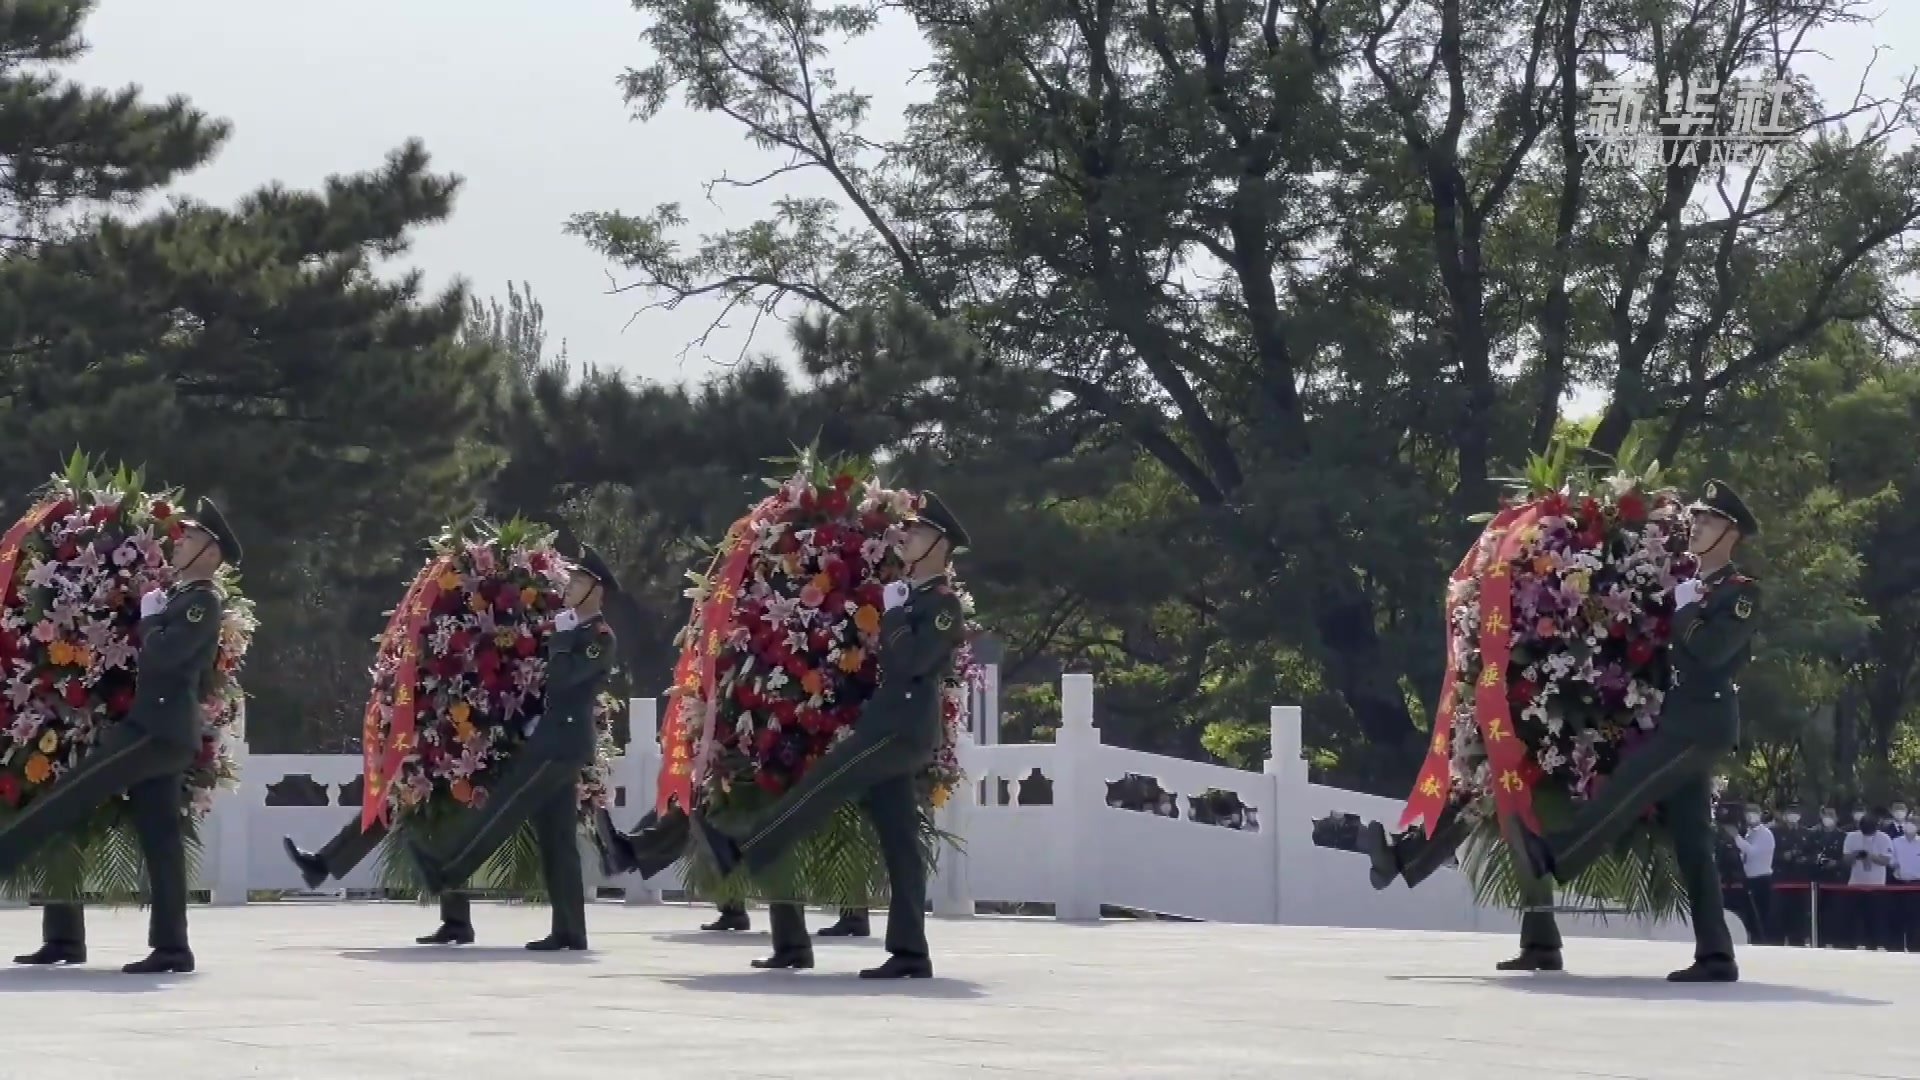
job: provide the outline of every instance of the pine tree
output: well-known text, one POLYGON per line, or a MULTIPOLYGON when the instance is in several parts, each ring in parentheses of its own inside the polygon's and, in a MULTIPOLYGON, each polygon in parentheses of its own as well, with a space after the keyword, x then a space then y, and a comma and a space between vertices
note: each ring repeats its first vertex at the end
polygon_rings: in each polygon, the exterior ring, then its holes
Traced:
POLYGON ((405 251, 414 230, 447 217, 460 181, 432 171, 425 149, 411 142, 370 172, 329 178, 315 193, 268 185, 228 210, 181 199, 149 217, 110 213, 208 158, 226 129, 178 99, 150 106, 135 88, 109 94, 61 84, 52 68, 79 52, 78 27, 89 5, 71 0, 0 0, 0 206, 12 235, 0 271, 0 515, 10 518, 60 455, 75 446, 146 468, 153 480, 220 497, 249 546, 248 577, 264 623, 247 684, 256 704, 254 732, 271 740, 296 717, 313 731, 357 732, 357 698, 364 693, 364 644, 412 566, 419 538, 472 506, 491 456, 474 438, 504 365, 490 345, 462 340, 468 300, 458 286, 429 295, 417 273, 394 275, 381 262, 405 251))

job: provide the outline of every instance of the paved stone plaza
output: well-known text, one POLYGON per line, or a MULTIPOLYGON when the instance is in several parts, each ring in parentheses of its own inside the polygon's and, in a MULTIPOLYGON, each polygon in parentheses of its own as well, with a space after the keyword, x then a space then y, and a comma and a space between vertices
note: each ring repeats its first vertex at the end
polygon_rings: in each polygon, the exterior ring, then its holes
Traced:
MULTIPOLYGON (((1920 956, 1748 949, 1742 985, 1673 988, 1658 976, 1686 959, 1684 945, 1570 940, 1576 975, 1499 977, 1488 973, 1512 943, 1504 938, 1213 924, 1107 922, 1099 926, 988 918, 932 923, 939 979, 880 985, 852 977, 881 954, 877 943, 817 943, 821 968, 807 974, 750 972, 745 965, 766 948, 766 936, 699 934, 711 908, 598 905, 589 911, 597 952, 573 959, 529 956, 518 945, 546 929, 543 909, 479 905, 479 946, 438 950, 406 944, 433 925, 430 908, 286 903, 193 912, 201 972, 165 980, 122 976, 116 966, 143 953, 139 912, 94 913, 92 967, 61 970, 0 969, 5 1021, 0 1080, 387 1080, 538 1080, 581 1077, 932 1078, 970 1076, 1459 1080, 1509 1076, 1735 1078, 1920 1077, 1920 956)), ((0 911, 0 945, 17 952, 37 942, 37 912, 0 911)))

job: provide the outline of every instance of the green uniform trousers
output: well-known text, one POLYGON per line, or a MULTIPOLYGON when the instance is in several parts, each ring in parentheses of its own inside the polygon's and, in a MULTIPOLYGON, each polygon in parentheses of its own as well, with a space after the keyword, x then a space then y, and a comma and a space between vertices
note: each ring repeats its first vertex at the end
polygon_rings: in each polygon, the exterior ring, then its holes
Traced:
POLYGON ((1564 882, 1575 879, 1636 823, 1649 806, 1658 808, 1671 838, 1680 874, 1686 889, 1698 960, 1733 960, 1733 945, 1726 923, 1711 820, 1712 772, 1725 747, 1716 741, 1697 740, 1663 727, 1645 744, 1624 758, 1598 795, 1580 806, 1569 826, 1544 837, 1553 858, 1554 875, 1564 882))
POLYGON ((879 840, 891 890, 885 946, 891 954, 920 959, 928 955, 925 927, 927 880, 919 842, 920 807, 913 779, 931 756, 928 746, 883 728, 864 730, 856 725, 853 735, 843 740, 819 760, 793 789, 769 807, 739 846, 748 868, 765 871, 800 841, 826 823, 842 804, 861 798, 879 840))
MULTIPOLYGON (((792 903, 771 903, 768 910, 773 949, 777 956, 798 952, 811 953, 812 943, 806 920, 805 908, 801 905, 792 903)), ((745 915, 744 904, 739 912, 745 915)))
POLYGON ((52 838, 82 827, 106 802, 124 793, 128 798, 148 880, 150 917, 149 948, 187 949, 187 919, 188 867, 182 822, 185 772, 193 764, 194 750, 166 741, 158 740, 124 723, 108 728, 80 765, 54 783, 0 829, 0 873, 12 872, 52 838))
MULTIPOLYGON (((315 853, 325 866, 329 875, 338 881, 349 874, 387 838, 388 832, 386 825, 377 820, 370 828, 362 830, 360 815, 356 813, 346 826, 315 853)), ((439 898, 442 923, 472 930, 470 897, 465 893, 449 892, 439 898)))
POLYGON ((532 826, 541 857, 543 875, 552 909, 552 933, 573 940, 586 939, 585 892, 578 843, 578 801, 579 765, 523 753, 512 760, 497 783, 492 786, 486 806, 464 817, 445 839, 446 852, 441 869, 448 884, 466 882, 523 824, 532 826))
MULTIPOLYGON (((1474 831, 1474 822, 1450 807, 1442 816, 1432 836, 1428 837, 1419 826, 1396 838, 1393 846, 1403 879, 1409 887, 1416 887, 1452 859, 1474 831)), ((1532 878, 1522 867, 1520 871, 1521 895, 1520 948, 1524 951, 1560 951, 1563 947, 1563 939, 1553 912, 1554 894, 1551 880, 1532 878)))

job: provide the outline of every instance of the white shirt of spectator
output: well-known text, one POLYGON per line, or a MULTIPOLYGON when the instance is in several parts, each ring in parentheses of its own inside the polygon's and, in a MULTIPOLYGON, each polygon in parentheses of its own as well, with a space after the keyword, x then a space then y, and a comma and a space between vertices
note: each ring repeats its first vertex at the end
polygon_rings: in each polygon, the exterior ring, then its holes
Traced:
POLYGON ((1915 835, 1914 827, 1909 825, 1901 836, 1892 841, 1894 860, 1892 868, 1895 878, 1903 882, 1920 883, 1920 836, 1915 835))
POLYGON ((1871 833, 1863 833, 1856 829, 1846 835, 1843 845, 1843 857, 1850 867, 1849 885, 1884 885, 1887 881, 1887 868, 1893 857, 1893 840, 1877 830, 1871 833), (1855 855, 1863 852, 1869 857, 1865 860, 1855 859, 1855 855))
POLYGON ((1753 879, 1772 876, 1775 850, 1775 839, 1766 824, 1753 824, 1744 836, 1735 833, 1734 841, 1741 853, 1745 878, 1753 879))

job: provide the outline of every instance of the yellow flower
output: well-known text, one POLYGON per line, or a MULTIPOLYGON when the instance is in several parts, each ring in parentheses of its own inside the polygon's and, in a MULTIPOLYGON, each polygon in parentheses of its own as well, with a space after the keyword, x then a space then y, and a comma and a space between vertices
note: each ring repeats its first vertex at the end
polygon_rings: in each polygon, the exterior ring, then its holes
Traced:
POLYGON ((851 675, 859 672, 864 662, 864 652, 858 648, 852 648, 842 652, 838 662, 840 670, 851 675))
POLYGON ((44 732, 38 743, 38 748, 42 753, 51 754, 57 750, 59 743, 59 738, 56 732, 50 729, 44 732))
POLYGON ((1568 575, 1565 579, 1566 584, 1577 596, 1585 596, 1589 590, 1590 582, 1590 575, 1583 571, 1568 575))
POLYGON ((951 796, 951 788, 944 785, 935 787, 931 793, 930 798, 931 805, 936 808, 943 807, 949 800, 951 796))
POLYGON ((65 666, 71 653, 71 646, 63 641, 56 641, 48 644, 48 654, 49 662, 55 666, 65 666))
POLYGON ((533 606, 539 596, 539 592, 531 587, 523 587, 520 593, 521 604, 525 607, 529 607, 533 606))
POLYGON ((468 723, 471 710, 469 705, 464 701, 455 701, 449 708, 449 715, 456 726, 464 725, 468 723))
POLYGON ((451 571, 446 571, 439 578, 437 583, 443 591, 450 592, 459 588, 460 578, 457 574, 451 571))
POLYGON ((856 611, 855 620, 857 628, 864 634, 871 635, 878 632, 881 620, 880 612, 875 608, 869 605, 863 605, 856 611))
POLYGON ((37 785, 46 782, 52 775, 52 765, 49 759, 41 753, 35 753, 29 759, 24 770, 26 778, 30 783, 37 785))

